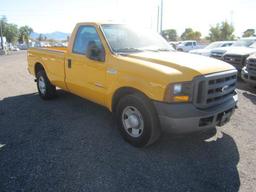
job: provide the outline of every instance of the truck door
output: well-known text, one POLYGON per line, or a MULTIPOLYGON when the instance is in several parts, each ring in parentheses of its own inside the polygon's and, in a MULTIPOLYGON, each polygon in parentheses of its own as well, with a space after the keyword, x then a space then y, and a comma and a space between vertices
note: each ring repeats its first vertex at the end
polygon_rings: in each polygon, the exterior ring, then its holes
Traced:
POLYGON ((71 53, 67 57, 65 62, 66 74, 66 83, 69 90, 73 93, 103 105, 105 104, 106 88, 106 62, 92 59, 86 56, 88 45, 92 42, 98 46, 96 47, 101 47, 104 52, 104 49, 99 36, 95 27, 91 25, 83 25, 78 28, 71 53))

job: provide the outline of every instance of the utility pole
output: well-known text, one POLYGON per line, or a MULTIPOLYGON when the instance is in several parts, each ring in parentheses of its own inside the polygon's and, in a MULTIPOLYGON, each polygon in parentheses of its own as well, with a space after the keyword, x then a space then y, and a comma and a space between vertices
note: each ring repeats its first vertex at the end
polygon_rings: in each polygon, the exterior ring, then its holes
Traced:
POLYGON ((162 33, 163 28, 162 24, 163 26, 163 0, 161 0, 160 11, 160 33, 162 33))
POLYGON ((160 9, 158 4, 157 9, 157 32, 159 32, 159 26, 160 14, 160 10, 159 12, 160 9))
POLYGON ((0 32, 1 42, 1 46, 2 50, 4 50, 3 39, 3 35, 2 24, 3 22, 1 18, 0 23, 0 32))
MULTIPOLYGON (((162 28, 163 22, 163 0, 161 0, 160 4, 159 2, 158 4, 157 9, 157 32, 162 33, 163 27, 162 28)), ((158 2, 160 1, 158 0, 158 2)))

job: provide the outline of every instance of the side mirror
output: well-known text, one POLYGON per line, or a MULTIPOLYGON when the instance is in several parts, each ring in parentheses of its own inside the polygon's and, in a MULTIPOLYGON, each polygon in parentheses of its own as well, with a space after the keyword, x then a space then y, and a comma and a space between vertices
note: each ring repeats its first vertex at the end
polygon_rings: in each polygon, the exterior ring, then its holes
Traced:
POLYGON ((98 46, 95 41, 89 41, 86 51, 86 55, 89 59, 99 61, 105 61, 105 53, 103 48, 98 46))

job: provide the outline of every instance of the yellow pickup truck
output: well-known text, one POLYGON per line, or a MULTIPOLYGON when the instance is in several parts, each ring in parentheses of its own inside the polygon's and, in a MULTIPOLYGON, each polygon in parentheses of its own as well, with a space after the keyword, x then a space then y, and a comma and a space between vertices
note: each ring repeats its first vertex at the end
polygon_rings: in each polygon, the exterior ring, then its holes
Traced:
POLYGON ((29 48, 28 53, 28 71, 36 77, 37 86, 39 94, 42 99, 52 99, 56 94, 56 87, 63 89, 106 107, 115 115, 121 134, 126 141, 137 147, 142 147, 154 143, 164 130, 175 133, 185 133, 210 129, 228 122, 237 104, 237 95, 235 90, 237 75, 237 70, 225 62, 205 57, 174 51, 160 35, 144 30, 130 27, 122 24, 87 22, 77 24, 72 34, 67 48, 29 48))

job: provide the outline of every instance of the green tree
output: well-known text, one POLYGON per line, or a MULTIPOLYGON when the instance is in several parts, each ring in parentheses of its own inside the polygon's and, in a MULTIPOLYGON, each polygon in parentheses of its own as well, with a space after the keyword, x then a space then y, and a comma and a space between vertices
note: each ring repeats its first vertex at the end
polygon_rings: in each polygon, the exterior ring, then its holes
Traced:
POLYGON ((161 34, 167 41, 176 41, 177 39, 177 31, 174 29, 166 29, 168 30, 163 30, 161 34))
POLYGON ((34 30, 30 27, 26 25, 27 26, 23 26, 19 28, 19 42, 22 43, 26 42, 28 44, 29 37, 30 35, 33 31, 34 30))
POLYGON ((255 33, 255 29, 247 29, 245 32, 244 30, 243 37, 247 37, 256 36, 255 33))
POLYGON ((43 34, 39 34, 38 38, 36 39, 39 41, 43 41, 44 39, 44 38, 43 34))
POLYGON ((193 31, 193 29, 191 28, 186 28, 184 32, 182 33, 181 38, 183 40, 199 40, 201 37, 201 33, 198 31, 193 31))
POLYGON ((4 28, 3 32, 3 36, 5 36, 7 41, 7 42, 12 43, 16 43, 18 38, 19 33, 18 26, 14 24, 9 24, 7 23, 4 28))
POLYGON ((233 33, 234 33, 234 29, 233 25, 228 23, 228 22, 225 21, 221 23, 218 23, 214 26, 211 27, 209 31, 209 37, 206 38, 213 42, 214 41, 219 41, 230 40, 234 40, 235 37, 233 33))
POLYGON ((17 25, 8 23, 7 19, 4 15, 0 20, 2 29, 3 36, 5 36, 7 41, 7 42, 11 43, 15 43, 17 41, 18 35, 18 29, 17 25))

